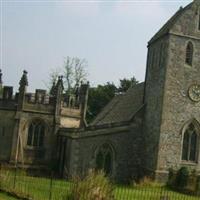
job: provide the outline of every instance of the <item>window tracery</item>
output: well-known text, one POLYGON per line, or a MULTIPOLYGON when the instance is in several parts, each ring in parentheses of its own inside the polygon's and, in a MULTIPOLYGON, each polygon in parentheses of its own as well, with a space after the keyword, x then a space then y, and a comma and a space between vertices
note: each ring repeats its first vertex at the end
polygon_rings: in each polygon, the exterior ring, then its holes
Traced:
POLYGON ((198 146, 198 136, 194 125, 191 123, 187 128, 184 133, 183 139, 182 154, 182 160, 195 162, 196 160, 197 162, 198 146))
POLYGON ((38 120, 36 120, 32 122, 31 123, 29 126, 28 130, 28 134, 27 145, 29 146, 38 147, 42 147, 43 145, 44 140, 45 128, 44 124, 40 121, 38 120))

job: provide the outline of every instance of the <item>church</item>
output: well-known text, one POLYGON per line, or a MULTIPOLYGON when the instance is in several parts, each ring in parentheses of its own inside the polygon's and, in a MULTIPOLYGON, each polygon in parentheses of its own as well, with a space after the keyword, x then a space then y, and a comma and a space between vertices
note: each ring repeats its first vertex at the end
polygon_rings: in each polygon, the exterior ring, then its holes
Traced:
POLYGON ((53 86, 49 95, 45 90, 37 89, 35 93, 27 93, 28 76, 25 70, 20 81, 19 92, 13 95, 13 87, 2 86, 2 72, 0 76, 0 82, 3 92, 0 101, 0 161, 4 163, 32 168, 49 169, 53 166, 62 176, 69 177, 76 175, 83 176, 90 169, 103 169, 106 174, 120 181, 127 181, 134 180, 143 176, 150 176, 158 180, 163 181, 167 179, 169 168, 177 170, 184 166, 191 170, 195 170, 200 173, 200 0, 195 0, 184 8, 180 8, 152 38, 148 43, 148 51, 145 81, 131 88, 124 94, 116 95, 100 113, 91 124, 86 124, 85 117, 89 88, 88 84, 83 84, 75 89, 74 94, 64 94, 62 78, 61 76, 53 86))

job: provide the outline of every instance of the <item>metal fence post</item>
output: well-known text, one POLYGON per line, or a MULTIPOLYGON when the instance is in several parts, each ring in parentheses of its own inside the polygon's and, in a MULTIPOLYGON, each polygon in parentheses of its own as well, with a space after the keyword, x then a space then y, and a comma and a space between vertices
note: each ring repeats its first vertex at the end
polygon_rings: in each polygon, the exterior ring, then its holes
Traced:
POLYGON ((51 172, 50 185, 49 198, 49 200, 52 200, 52 193, 53 179, 53 172, 51 172))
POLYGON ((13 186, 15 190, 16 184, 17 172, 17 167, 15 167, 14 176, 14 180, 13 184, 15 184, 13 186))

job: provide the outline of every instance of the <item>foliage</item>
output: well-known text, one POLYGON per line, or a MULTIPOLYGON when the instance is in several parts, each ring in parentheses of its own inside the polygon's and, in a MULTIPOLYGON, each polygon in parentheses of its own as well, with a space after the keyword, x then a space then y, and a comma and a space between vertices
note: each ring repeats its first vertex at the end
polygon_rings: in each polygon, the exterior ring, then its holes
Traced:
POLYGON ((200 195, 200 178, 194 169, 191 173, 186 167, 181 167, 177 172, 172 169, 169 170, 169 173, 167 185, 171 188, 178 191, 189 194, 200 195))
POLYGON ((117 87, 112 83, 108 82, 104 85, 99 85, 95 88, 90 88, 89 93, 88 100, 88 104, 87 117, 86 117, 88 122, 90 122, 106 105, 110 100, 114 97, 117 90, 117 87))
POLYGON ((118 92, 122 93, 127 91, 131 86, 138 84, 138 82, 135 77, 133 77, 130 79, 123 78, 125 79, 120 79, 120 85, 118 89, 118 92))
POLYGON ((176 177, 175 186, 179 188, 185 188, 187 186, 189 175, 189 170, 185 167, 181 167, 178 171, 176 177))
POLYGON ((173 168, 171 168, 169 169, 168 178, 167 185, 170 186, 171 186, 175 183, 176 175, 175 170, 174 172, 173 168))
POLYGON ((5 193, 0 192, 0 200, 16 200, 16 198, 10 196, 5 193))
POLYGON ((89 172, 89 174, 82 180, 76 180, 70 196, 68 199, 73 200, 113 200, 114 198, 113 191, 113 187, 110 181, 105 175, 102 171, 93 171, 93 170, 89 172))
POLYGON ((153 178, 147 177, 145 175, 145 177, 141 179, 138 183, 135 184, 135 186, 140 187, 159 187, 161 184, 152 179, 153 178))
POLYGON ((117 93, 123 93, 127 91, 130 87, 135 85, 139 83, 138 82, 134 77, 130 79, 123 78, 125 79, 120 79, 120 84, 121 85, 117 86, 113 83, 107 82, 107 83, 103 85, 99 85, 96 87, 90 88, 89 93, 88 101, 88 105, 87 116, 86 115, 87 122, 91 122, 97 115, 112 99, 115 95, 117 93))

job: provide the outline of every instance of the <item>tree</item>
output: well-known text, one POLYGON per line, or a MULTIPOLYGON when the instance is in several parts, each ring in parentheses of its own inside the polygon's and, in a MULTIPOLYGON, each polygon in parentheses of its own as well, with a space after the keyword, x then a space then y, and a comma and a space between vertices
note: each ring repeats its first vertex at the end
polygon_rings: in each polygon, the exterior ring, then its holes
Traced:
POLYGON ((135 77, 130 78, 132 79, 125 79, 127 78, 121 79, 120 80, 120 85, 118 89, 118 92, 122 93, 127 91, 130 87, 135 85, 139 83, 138 82, 135 77))
POLYGON ((96 87, 90 88, 89 92, 88 103, 88 108, 86 118, 88 123, 92 121, 99 113, 112 99, 115 95, 117 93, 123 93, 127 91, 131 86, 138 84, 138 82, 134 76, 133 78, 129 79, 123 78, 125 79, 120 79, 120 83, 118 87, 113 83, 107 82, 107 83, 103 85, 99 85, 96 87))
POLYGON ((72 86, 74 77, 73 76, 73 58, 67 57, 68 58, 64 60, 64 74, 65 82, 64 80, 66 90, 69 90, 70 91, 72 86))
POLYGON ((58 78, 59 75, 61 70, 58 68, 54 68, 56 69, 51 69, 50 73, 49 74, 49 81, 48 82, 44 82, 45 85, 48 89, 50 91, 53 84, 54 83, 55 83, 58 78))
POLYGON ((72 57, 72 58, 68 56, 65 60, 64 63, 64 72, 63 70, 64 76, 64 81, 66 90, 69 91, 75 87, 75 86, 80 85, 80 84, 82 81, 86 81, 87 74, 86 69, 88 65, 87 61, 85 59, 81 59, 77 57, 72 57))
POLYGON ((51 70, 50 74, 49 75, 49 83, 45 85, 47 85, 48 89, 50 89, 53 84, 57 79, 60 73, 64 75, 63 77, 64 85, 65 90, 69 92, 76 87, 76 86, 81 84, 81 82, 86 81, 87 75, 88 75, 86 69, 88 65, 87 61, 85 59, 81 59, 77 57, 69 57, 69 56, 64 59, 64 64, 62 68, 58 68, 51 70))
POLYGON ((106 105, 115 95, 116 91, 117 93, 117 88, 114 84, 114 83, 107 82, 105 85, 99 85, 96 87, 90 88, 89 93, 88 102, 88 106, 86 118, 88 122, 91 122, 97 115, 106 105))
POLYGON ((74 59, 74 77, 75 85, 80 85, 81 81, 86 81, 86 78, 88 74, 87 74, 86 70, 85 70, 88 64, 86 60, 84 59, 80 59, 76 57, 74 59))

